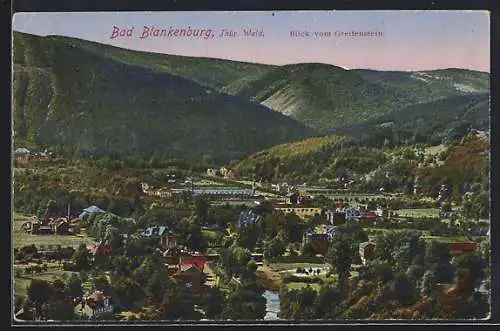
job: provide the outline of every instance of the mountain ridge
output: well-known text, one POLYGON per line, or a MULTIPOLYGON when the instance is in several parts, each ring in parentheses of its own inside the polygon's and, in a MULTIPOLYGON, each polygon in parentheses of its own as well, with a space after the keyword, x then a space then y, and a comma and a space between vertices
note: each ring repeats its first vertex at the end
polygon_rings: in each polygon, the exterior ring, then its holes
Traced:
POLYGON ((106 154, 121 154, 199 157, 203 155, 211 155, 217 158, 228 159, 280 143, 292 140, 299 140, 316 134, 292 119, 240 98, 223 94, 200 85, 186 78, 172 75, 149 68, 135 66, 93 53, 74 45, 29 37, 28 40, 17 40, 14 46, 14 124, 16 145, 30 143, 39 147, 57 148, 73 154, 91 155, 106 154))
MULTIPOLYGON (((391 114, 401 114, 415 106, 462 95, 489 94, 489 74, 467 69, 442 69, 412 72, 359 69, 346 69, 336 65, 320 63, 302 63, 277 66, 211 58, 203 58, 138 51, 75 38, 54 36, 42 37, 14 31, 13 35, 15 132, 17 142, 33 144, 37 141, 61 147, 71 144, 70 138, 59 138, 53 133, 61 128, 54 123, 54 114, 71 129, 91 137, 95 135, 111 140, 135 141, 134 153, 139 153, 143 145, 138 136, 164 135, 160 131, 143 129, 129 133, 123 127, 137 124, 154 126, 161 122, 172 130, 168 136, 170 151, 180 155, 183 150, 198 146, 209 154, 224 154, 231 149, 232 157, 241 157, 260 148, 333 133, 391 114), (167 109, 176 121, 159 120, 157 124, 140 117, 137 108, 167 109), (85 128, 75 120, 68 120, 68 108, 74 111, 73 117, 105 118, 111 130, 85 128), (199 132, 203 127, 211 127, 207 132, 226 135, 227 139, 241 142, 227 145, 222 138, 218 143, 199 132), (184 143, 172 141, 180 138, 176 135, 196 137, 201 143, 184 143), (242 142, 255 139, 253 132, 265 133, 259 143, 242 142), (134 107, 128 120, 117 110, 134 107), (108 114, 95 117, 104 106, 108 114), (258 131, 262 122, 267 127, 264 131, 258 131), (189 120, 194 128, 187 130, 189 120), (158 84, 171 87, 163 90, 158 84), (21 97, 27 93, 33 98, 21 97), (210 112, 202 112, 206 108, 211 108, 210 112), (111 131, 119 136, 112 138, 111 131), (228 129, 236 125, 237 129, 228 129)), ((90 145, 81 141, 78 148, 88 151, 90 145)), ((483 120, 484 110, 479 117, 483 120)))

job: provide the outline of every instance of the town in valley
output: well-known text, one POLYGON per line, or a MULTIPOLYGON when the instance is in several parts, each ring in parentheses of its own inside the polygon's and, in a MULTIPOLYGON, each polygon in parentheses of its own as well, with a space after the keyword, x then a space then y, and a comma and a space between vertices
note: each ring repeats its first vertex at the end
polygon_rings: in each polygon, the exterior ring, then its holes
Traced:
POLYGON ((490 315, 491 292, 490 225, 490 73, 482 70, 480 37, 486 15, 423 13, 376 14, 363 16, 374 35, 346 35, 357 28, 343 12, 241 13, 241 28, 211 29, 222 13, 131 13, 121 22, 109 22, 109 17, 98 13, 69 13, 54 17, 44 13, 16 14, 12 42, 12 215, 11 220, 12 320, 15 325, 63 324, 148 321, 166 323, 237 321, 286 322, 376 320, 458 321, 487 319, 490 315), (475 24, 458 42, 437 30, 436 36, 422 33, 422 45, 395 35, 395 23, 407 39, 406 29, 424 29, 426 14, 453 30, 455 22, 475 24), (329 31, 345 31, 347 40, 333 52, 319 37, 330 37, 329 31), (477 56, 477 69, 462 64, 472 48, 477 56), (145 24, 140 38, 131 38, 134 26, 145 24), (442 45, 442 51, 419 51, 425 45, 442 45), (152 38, 182 38, 187 40, 155 43, 152 38), (453 50, 454 69, 449 66, 448 50, 453 50), (285 40, 268 40, 271 33, 285 40), (423 59, 433 65, 430 69, 422 64, 423 59), (215 36, 233 39, 211 41, 215 36), (394 42, 388 50, 387 35, 394 42), (48 34, 32 33, 35 28, 48 34))

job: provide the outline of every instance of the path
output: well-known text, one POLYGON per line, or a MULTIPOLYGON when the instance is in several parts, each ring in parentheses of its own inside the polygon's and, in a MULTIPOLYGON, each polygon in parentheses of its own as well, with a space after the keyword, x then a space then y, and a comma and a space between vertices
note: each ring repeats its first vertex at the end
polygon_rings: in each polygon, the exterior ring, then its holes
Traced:
POLYGON ((212 287, 220 285, 219 284, 219 279, 215 273, 211 268, 209 264, 210 263, 205 263, 203 271, 206 275, 207 273, 207 280, 205 283, 205 285, 212 287))

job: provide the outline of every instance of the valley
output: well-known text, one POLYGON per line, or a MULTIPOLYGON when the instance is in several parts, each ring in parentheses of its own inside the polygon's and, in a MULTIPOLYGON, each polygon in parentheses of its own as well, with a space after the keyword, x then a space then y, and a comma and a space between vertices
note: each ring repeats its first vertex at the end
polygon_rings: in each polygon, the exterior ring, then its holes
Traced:
POLYGON ((43 37, 15 32, 13 40, 13 203, 12 230, 14 314, 21 321, 244 320, 352 320, 484 318, 489 313, 490 255, 490 98, 488 73, 454 68, 425 71, 386 71, 351 69, 320 63, 270 65, 217 59, 139 52, 74 38, 51 35, 43 37))

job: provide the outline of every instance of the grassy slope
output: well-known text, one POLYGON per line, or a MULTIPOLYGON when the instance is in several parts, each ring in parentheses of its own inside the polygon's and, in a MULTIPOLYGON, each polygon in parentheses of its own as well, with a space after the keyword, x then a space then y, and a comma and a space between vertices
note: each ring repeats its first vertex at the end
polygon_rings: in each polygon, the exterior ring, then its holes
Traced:
POLYGON ((226 160, 281 143, 306 138, 314 133, 292 119, 242 99, 218 93, 188 79, 141 66, 131 65, 80 47, 77 43, 72 43, 52 37, 46 38, 14 34, 14 124, 16 145, 20 145, 59 148, 78 154, 105 154, 152 155, 197 157, 206 154, 226 160))
POLYGON ((22 224, 26 221, 26 217, 21 215, 15 214, 13 218, 12 227, 12 239, 14 248, 19 248, 24 246, 33 244, 38 247, 51 245, 55 246, 60 245, 63 247, 71 246, 77 248, 81 243, 85 243, 89 245, 95 244, 91 238, 87 237, 82 237, 70 235, 32 235, 24 233, 20 228, 22 224))
POLYGON ((314 175, 332 179, 337 177, 336 170, 346 167, 354 171, 365 171, 362 169, 376 169, 381 163, 385 162, 386 156, 384 152, 380 150, 349 146, 351 139, 341 136, 332 135, 319 138, 312 138, 302 141, 277 146, 254 154, 240 161, 235 167, 236 171, 241 174, 250 176, 253 175, 255 167, 263 166, 261 167, 270 166, 278 169, 282 176, 285 175, 285 180, 295 180, 292 177, 302 178, 314 175), (287 179, 287 175, 291 177, 287 179))

